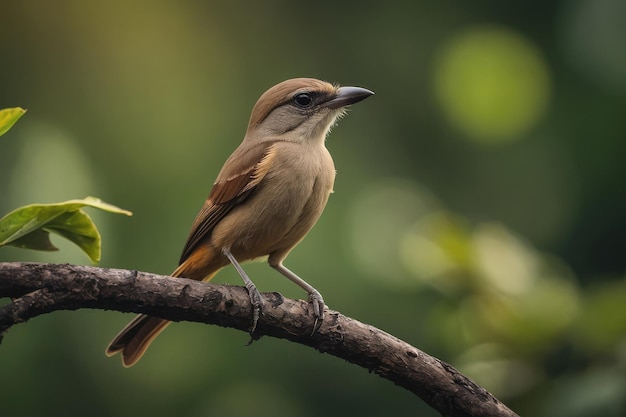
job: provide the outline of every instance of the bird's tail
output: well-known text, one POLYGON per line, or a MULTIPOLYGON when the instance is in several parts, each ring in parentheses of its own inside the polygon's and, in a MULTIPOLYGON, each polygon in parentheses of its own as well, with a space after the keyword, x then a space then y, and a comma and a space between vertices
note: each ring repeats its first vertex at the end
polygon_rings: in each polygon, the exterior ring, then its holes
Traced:
POLYGON ((126 367, 131 367, 140 359, 153 340, 170 324, 169 320, 162 319, 140 314, 129 323, 120 332, 111 342, 107 347, 105 352, 107 356, 111 356, 121 351, 123 365, 126 367))
MULTIPOLYGON (((168 320, 142 314, 139 314, 119 332, 117 336, 110 342, 105 351, 106 356, 112 356, 120 352, 122 356, 122 362, 125 367, 130 367, 137 363, 151 343, 171 322, 168 320)), ((172 273, 172 277, 186 277, 199 280, 208 281, 214 277, 222 265, 216 265, 215 268, 194 268, 199 257, 193 255, 184 262, 172 273)))

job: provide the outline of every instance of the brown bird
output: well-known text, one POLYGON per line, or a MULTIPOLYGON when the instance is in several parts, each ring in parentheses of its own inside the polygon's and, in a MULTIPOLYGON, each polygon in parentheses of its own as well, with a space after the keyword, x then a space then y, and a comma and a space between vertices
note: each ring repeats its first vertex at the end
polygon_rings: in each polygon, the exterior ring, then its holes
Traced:
MULTIPOLYGON (((171 276, 208 281, 224 266, 232 264, 241 276, 248 291, 253 308, 252 333, 256 327, 262 305, 261 295, 239 263, 267 256, 268 264, 308 293, 316 319, 314 329, 323 318, 325 304, 321 295, 317 290, 284 266, 283 262, 292 249, 302 240, 319 218, 332 191, 335 175, 334 163, 325 145, 325 139, 337 119, 345 114, 345 107, 375 94, 367 89, 356 87, 339 87, 320 80, 308 78, 296 78, 279 83, 265 92, 254 106, 243 141, 224 164, 204 204, 194 220, 177 268, 171 276)), ((115 337, 105 351, 108 356, 121 352, 124 366, 129 367, 137 362, 151 343, 170 322, 165 319, 139 314, 115 337)))

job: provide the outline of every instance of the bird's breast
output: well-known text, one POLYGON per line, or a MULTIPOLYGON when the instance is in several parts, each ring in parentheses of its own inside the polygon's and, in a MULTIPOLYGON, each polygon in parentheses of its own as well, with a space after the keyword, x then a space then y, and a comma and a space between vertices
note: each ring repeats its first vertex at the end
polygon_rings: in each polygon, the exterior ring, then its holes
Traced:
POLYGON ((279 146, 272 166, 264 178, 252 193, 248 201, 237 208, 228 216, 230 234, 226 239, 236 257, 242 260, 260 257, 281 250, 289 250, 303 238, 318 220, 332 191, 335 175, 335 168, 331 157, 324 146, 307 149, 298 148, 301 144, 286 143, 279 146))
POLYGON ((287 144, 286 149, 277 155, 277 162, 274 169, 270 170, 265 180, 261 185, 259 192, 272 197, 264 200, 269 207, 271 212, 282 214, 282 220, 276 219, 277 226, 290 229, 298 223, 310 224, 309 229, 317 219, 325 206, 334 184, 335 170, 332 159, 325 147, 314 147, 302 149, 292 149, 298 144, 287 144))

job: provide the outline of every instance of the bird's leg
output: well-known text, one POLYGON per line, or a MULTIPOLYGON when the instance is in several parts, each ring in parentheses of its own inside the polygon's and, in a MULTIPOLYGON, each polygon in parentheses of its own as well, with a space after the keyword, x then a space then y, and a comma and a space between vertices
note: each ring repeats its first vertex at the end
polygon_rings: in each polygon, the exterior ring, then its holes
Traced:
POLYGON ((321 327, 324 317, 324 312, 325 304, 322 295, 316 289, 280 263, 275 265, 269 264, 275 269, 307 292, 309 296, 309 299, 312 304, 315 320, 312 335, 321 327))
POLYGON ((252 324, 249 332, 252 337, 256 328, 262 309, 262 298, 260 293, 255 285, 247 275, 241 266, 232 254, 229 248, 223 248, 222 252, 228 259, 242 278, 249 295, 253 310, 252 324))

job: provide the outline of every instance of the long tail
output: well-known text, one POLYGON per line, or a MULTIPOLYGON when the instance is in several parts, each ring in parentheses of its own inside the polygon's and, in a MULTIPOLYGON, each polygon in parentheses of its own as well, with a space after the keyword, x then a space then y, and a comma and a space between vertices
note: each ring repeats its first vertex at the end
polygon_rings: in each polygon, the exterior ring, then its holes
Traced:
MULTIPOLYGON (((170 324, 169 320, 154 317, 143 314, 139 314, 119 332, 117 336, 110 342, 105 351, 106 356, 112 356, 121 351, 123 366, 130 367, 138 362, 154 339, 170 324)), ((179 277, 183 276, 198 280, 210 281, 223 265, 217 265, 211 266, 207 265, 207 258, 202 259, 202 255, 207 256, 207 253, 202 254, 194 253, 173 272, 172 277, 179 277), (196 266, 204 264, 204 268, 196 268, 196 266)))

